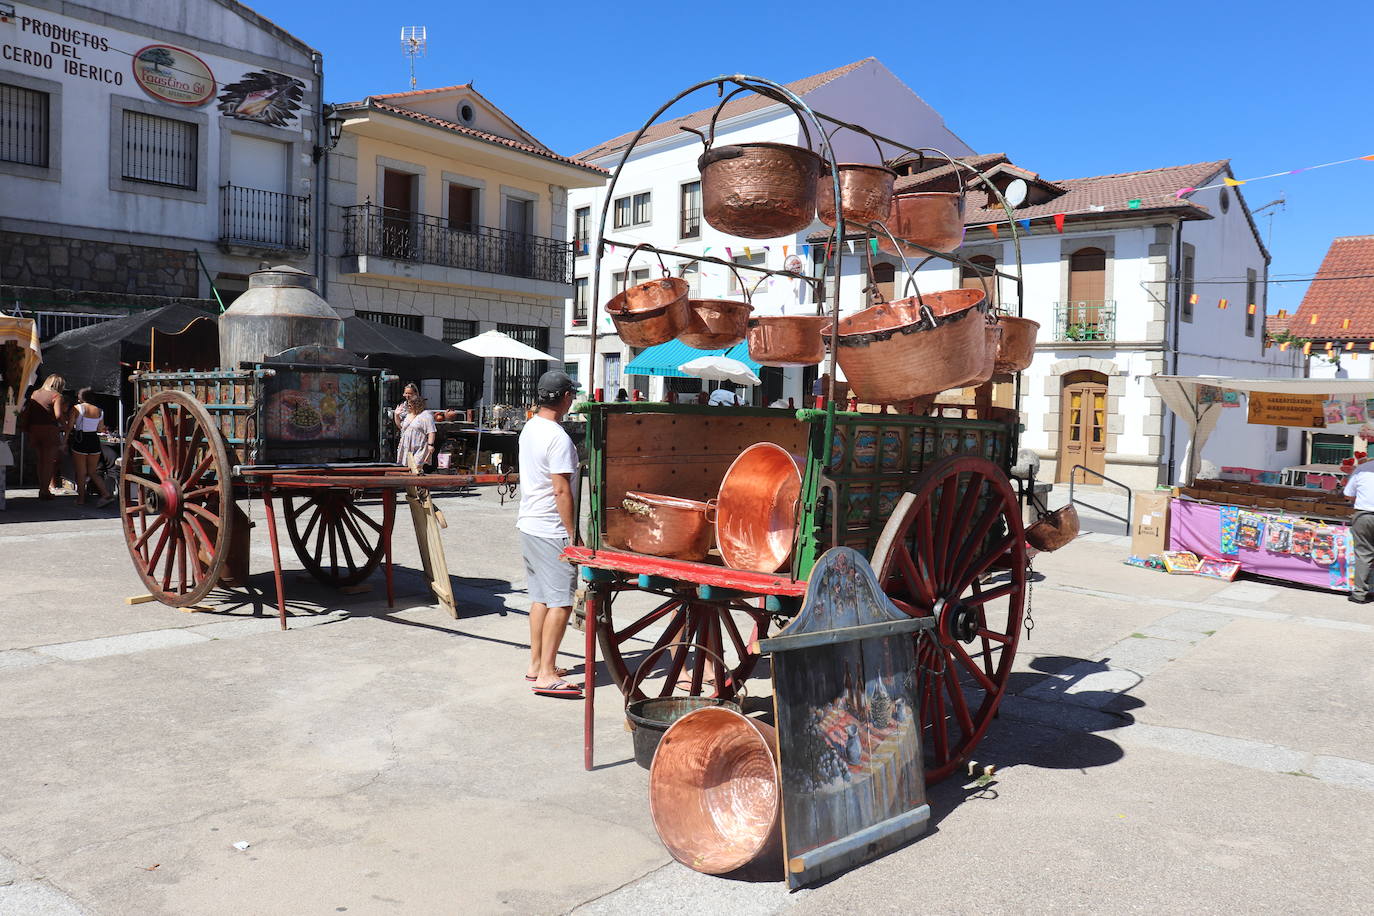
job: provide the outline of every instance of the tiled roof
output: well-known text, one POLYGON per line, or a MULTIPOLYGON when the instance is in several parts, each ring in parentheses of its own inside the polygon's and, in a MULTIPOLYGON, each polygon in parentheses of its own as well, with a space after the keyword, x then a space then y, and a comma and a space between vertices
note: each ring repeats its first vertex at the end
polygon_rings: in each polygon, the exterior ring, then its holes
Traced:
POLYGON ((608 170, 576 158, 559 155, 544 147, 526 143, 472 128, 451 121, 376 100, 384 96, 372 96, 360 103, 353 103, 335 108, 365 108, 403 117, 477 139, 565 164, 576 166, 598 174, 609 174, 608 170))
POLYGON ((380 99, 389 99, 418 96, 471 88, 471 84, 459 84, 457 85, 425 89, 421 90, 415 89, 399 92, 380 94, 374 94, 369 97, 375 100, 380 99))
POLYGON ((1290 330, 1292 321, 1294 320, 1293 316, 1287 315, 1280 316, 1276 315, 1269 315, 1265 317, 1264 328, 1266 337, 1271 338, 1284 334, 1290 330))
MULTIPOLYGON (((950 163, 946 163, 909 175, 900 175, 895 183, 894 189, 898 192, 922 187, 952 177, 958 167, 950 163)), ((1004 153, 995 153, 958 157, 957 161, 965 163, 971 167, 985 172, 997 165, 1004 163, 1011 164, 1008 156, 1004 153)), ((900 171, 915 160, 906 159, 896 168, 900 171)), ((945 162, 936 158, 935 162, 945 162)), ((965 172, 966 180, 969 175, 965 172)))
POLYGON ((1315 340, 1374 340, 1374 235, 1335 237, 1290 326, 1296 335, 1315 340), (1347 318, 1351 322, 1348 328, 1342 326, 1347 318))
MULTIPOLYGON (((716 107, 712 106, 671 120, 657 122, 649 127, 639 142, 642 144, 679 134, 682 127, 706 128, 716 107)), ((875 59, 871 57, 784 85, 797 96, 803 96, 875 59)), ((753 92, 744 92, 730 101, 722 110, 719 121, 779 104, 773 100, 753 92)), ((621 151, 634 138, 636 131, 630 131, 577 154, 577 159, 597 159, 621 151)))

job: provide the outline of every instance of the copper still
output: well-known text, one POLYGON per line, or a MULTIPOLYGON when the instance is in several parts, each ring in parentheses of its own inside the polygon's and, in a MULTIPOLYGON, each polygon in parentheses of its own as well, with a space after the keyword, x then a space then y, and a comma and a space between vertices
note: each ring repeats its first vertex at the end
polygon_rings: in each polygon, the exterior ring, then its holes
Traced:
POLYGON ((344 328, 342 319, 316 292, 316 277, 289 265, 256 270, 249 276, 249 290, 238 297, 219 318, 219 366, 236 369, 244 362, 252 363, 261 362, 291 348, 306 346, 343 348, 344 328))
POLYGON ((811 366, 823 361, 826 353, 822 330, 830 322, 826 316, 799 316, 766 316, 751 318, 748 323, 748 348, 751 359, 765 366, 784 367, 811 366))
POLYGON ((630 346, 646 347, 664 343, 675 338, 689 323, 688 300, 688 285, 685 280, 671 277, 665 266, 662 277, 629 287, 630 263, 642 246, 636 246, 630 253, 624 273, 626 288, 606 303, 606 311, 611 316, 619 336, 630 346))
POLYGON ((627 492, 621 506, 622 512, 611 515, 615 520, 608 529, 613 544, 638 553, 700 562, 708 555, 712 539, 714 514, 708 503, 669 496, 631 491, 627 492))
POLYGON ((1039 323, 1031 319, 1004 315, 998 317, 998 323, 1002 330, 1002 335, 996 357, 995 371, 1000 374, 1007 374, 1023 370, 1029 367, 1033 360, 1039 323))
POLYGON ((732 568, 769 573, 777 571, 791 556, 798 516, 803 463, 782 447, 770 442, 760 442, 745 448, 734 460, 724 475, 715 504, 716 543, 725 564, 732 568))
POLYGON ((777 760, 777 736, 773 727, 725 708, 705 708, 691 712, 670 726, 660 742, 649 773, 649 795, 651 815, 658 835, 672 856, 687 867, 706 874, 726 874, 758 860, 762 864, 772 860, 781 868, 781 800, 777 760))

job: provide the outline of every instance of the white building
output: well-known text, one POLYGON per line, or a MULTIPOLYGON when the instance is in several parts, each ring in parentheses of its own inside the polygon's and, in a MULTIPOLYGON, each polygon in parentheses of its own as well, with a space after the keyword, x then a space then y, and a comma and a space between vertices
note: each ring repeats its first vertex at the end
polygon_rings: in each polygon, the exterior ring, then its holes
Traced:
MULTIPOLYGON (((1025 200, 1015 208, 1020 236, 1025 316, 1040 323, 1035 361, 1022 375, 1022 448, 1033 449, 1042 459, 1041 479, 1065 481, 1076 464, 1138 489, 1178 479, 1188 441, 1187 425, 1171 416, 1146 378, 1156 374, 1215 375, 1251 378, 1301 375, 1297 353, 1263 345, 1268 256, 1238 188, 1215 187, 1232 174, 1226 161, 1050 182, 1010 162, 1004 154, 968 157, 1005 194, 1015 181, 1025 200), (1062 232, 1055 226, 1054 214, 1065 214, 1062 232)), ((1201 457, 1216 464, 1273 470, 1300 462, 1300 441, 1280 428, 1247 425, 1244 409, 1227 411, 1201 457)), ((986 188, 969 189, 966 239, 957 254, 977 265, 1015 274, 1015 251, 1004 211, 991 208, 986 188), (986 226, 1000 220, 996 237, 986 226)), ((982 288, 979 272, 936 261, 917 272, 918 289, 928 292, 965 286, 982 288)), ((898 178, 898 189, 953 190, 952 169, 938 166, 898 178)), ((851 258, 840 288, 844 312, 864 306, 858 259, 851 258)), ((879 258, 896 266, 879 284, 889 296, 903 296, 905 271, 895 258, 879 258)), ((1015 314, 1015 284, 1003 279, 993 294, 1015 314)))
POLYGON ((266 259, 321 274, 318 209, 321 63, 317 51, 234 0, 103 0, 98 4, 46 0, 18 2, 0 2, 0 286, 0 297, 38 315, 44 337, 86 321, 167 300, 209 299, 212 283, 228 299, 246 287, 246 276, 266 259))
MULTIPOLYGON (((698 161, 703 141, 680 127, 706 130, 715 107, 660 121, 646 132, 619 179, 605 237, 633 245, 641 242, 781 269, 788 254, 797 254, 806 234, 770 240, 744 240, 719 233, 701 219, 698 161)), ((971 149, 945 126, 940 115, 873 57, 787 85, 813 109, 856 123, 909 145, 934 147, 961 157, 971 149)), ((569 303, 566 320, 566 360, 568 370, 593 388, 605 388, 612 397, 618 388, 639 389, 652 399, 662 399, 666 390, 696 390, 697 381, 621 375, 636 354, 617 337, 606 314, 598 330, 597 365, 591 368, 588 317, 597 226, 606 193, 603 187, 570 192, 571 233, 577 250, 574 299, 569 303)), ((716 124, 716 143, 771 142, 805 145, 806 138, 790 108, 746 92, 727 103, 716 124)), ((666 258, 668 268, 687 277, 696 296, 739 299, 738 285, 728 269, 709 264, 694 271, 687 260, 666 258)), ((807 371, 764 369, 762 391, 755 393, 755 403, 768 403, 781 396, 800 400, 807 371)), ((832 139, 839 161, 876 162, 879 154, 870 139, 840 130, 832 139)), ((634 130, 580 153, 576 158, 613 170, 634 136, 634 130)), ((600 302, 604 304, 619 289, 630 247, 619 247, 603 258, 600 302)), ((659 274, 658 260, 641 252, 629 266, 630 281, 639 282, 659 274)), ((759 290, 764 298, 780 294, 765 287, 759 290)))

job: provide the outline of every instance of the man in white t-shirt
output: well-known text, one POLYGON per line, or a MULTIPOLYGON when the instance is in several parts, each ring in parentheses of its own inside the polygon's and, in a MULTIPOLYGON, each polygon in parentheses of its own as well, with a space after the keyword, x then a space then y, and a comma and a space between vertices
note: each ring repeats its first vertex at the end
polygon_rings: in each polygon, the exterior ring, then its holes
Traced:
POLYGON ((573 492, 579 459, 574 444, 560 423, 571 407, 578 386, 575 381, 563 371, 552 370, 539 377, 535 398, 538 411, 525 425, 518 440, 521 500, 517 519, 530 599, 530 662, 525 676, 537 695, 579 697, 582 687, 565 682, 555 662, 573 605, 575 569, 560 558, 575 528, 573 492))

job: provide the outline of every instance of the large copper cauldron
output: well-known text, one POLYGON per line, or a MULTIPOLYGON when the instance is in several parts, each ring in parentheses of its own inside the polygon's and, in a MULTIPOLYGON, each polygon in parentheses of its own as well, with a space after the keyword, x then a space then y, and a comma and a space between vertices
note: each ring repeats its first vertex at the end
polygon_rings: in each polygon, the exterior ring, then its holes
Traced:
POLYGON ((825 358, 825 346, 821 331, 830 321, 823 316, 763 316, 750 319, 748 323, 748 348, 751 359, 765 366, 790 367, 815 365, 825 358))
POLYGON ((685 280, 671 277, 660 255, 659 262, 664 276, 630 287, 628 281, 634 256, 645 246, 641 244, 632 249, 626 261, 624 273, 625 287, 606 304, 606 311, 611 316, 619 336, 630 346, 646 347, 664 343, 675 338, 688 323, 688 284, 685 280))
POLYGON ((740 286, 745 292, 745 302, 717 299, 688 299, 688 324, 678 333, 678 340, 690 347, 706 350, 722 349, 734 346, 745 339, 749 317, 752 310, 748 288, 736 269, 732 268, 740 286))
POLYGON ((612 537, 622 540, 625 548, 637 553, 695 561, 703 560, 709 552, 712 533, 710 506, 704 502, 662 495, 631 491, 626 493, 622 506, 623 515, 617 514, 618 530, 612 537))
MULTIPOLYGON (((937 252, 952 252, 961 246, 964 236, 964 194, 956 192, 911 192, 894 195, 887 224, 892 234, 898 238, 937 252)), ((896 253, 892 242, 885 237, 880 237, 879 244, 883 250, 896 253)))
MULTIPOLYGON (((896 172, 886 166, 855 163, 842 163, 838 165, 843 216, 848 221, 864 224, 886 220, 890 212, 896 172)), ((825 225, 835 227, 834 188, 830 171, 825 169, 817 181, 817 215, 825 225)))
POLYGON ((782 850, 776 731, 768 725, 725 708, 706 708, 689 713, 670 726, 660 742, 649 773, 650 813, 659 837, 675 859, 698 872, 723 875, 758 860, 762 865, 772 859, 780 870, 782 850))
POLYGON ((798 515, 802 465, 800 461, 780 446, 769 442, 761 442, 748 447, 737 456, 723 478, 716 503, 716 542, 722 558, 728 567, 768 573, 778 570, 791 556, 798 515))
POLYGON ((996 358, 995 372, 1005 374, 1023 370, 1030 366, 1034 356, 1036 339, 1039 326, 1038 322, 1026 318, 1010 316, 1000 316, 997 321, 1002 330, 1002 335, 996 358))

